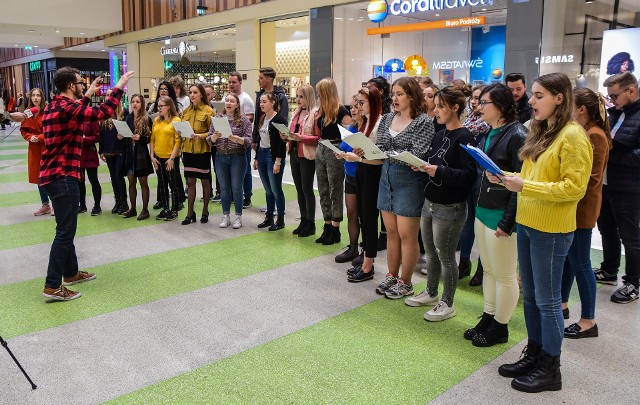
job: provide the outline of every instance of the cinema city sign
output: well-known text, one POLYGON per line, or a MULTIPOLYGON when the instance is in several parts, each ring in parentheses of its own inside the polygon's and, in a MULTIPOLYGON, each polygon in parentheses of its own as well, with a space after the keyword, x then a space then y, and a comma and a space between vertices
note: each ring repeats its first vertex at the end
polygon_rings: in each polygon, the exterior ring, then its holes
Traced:
POLYGON ((188 42, 183 41, 178 44, 178 47, 165 47, 163 46, 160 50, 161 55, 166 55, 179 54, 181 58, 184 54, 192 52, 197 51, 197 46, 189 44, 188 42))
POLYGON ((476 6, 493 5, 494 0, 393 0, 390 5, 389 10, 394 16, 412 13, 418 11, 422 12, 427 11, 434 10, 453 9, 468 6, 476 6))

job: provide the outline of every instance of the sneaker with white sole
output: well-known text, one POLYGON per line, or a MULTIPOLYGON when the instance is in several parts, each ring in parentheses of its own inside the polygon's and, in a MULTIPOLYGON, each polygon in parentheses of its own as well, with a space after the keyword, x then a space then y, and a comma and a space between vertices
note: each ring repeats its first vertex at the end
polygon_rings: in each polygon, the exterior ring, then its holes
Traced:
POLYGON ((442 321, 456 316, 456 311, 454 306, 449 307, 444 301, 440 301, 433 309, 429 311, 424 314, 424 319, 428 321, 435 322, 442 321))
POLYGON ((639 296, 639 291, 637 287, 630 283, 625 281, 622 287, 615 291, 611 297, 611 301, 615 303, 619 303, 623 304, 632 302, 638 300, 639 296))
POLYGON ((376 289, 376 293, 383 295, 385 294, 387 290, 396 284, 398 280, 396 276, 395 278, 391 273, 387 273, 384 279, 378 286, 376 289))
POLYGON ((427 266, 427 263, 426 254, 421 254, 416 265, 415 272, 426 270, 427 266))
POLYGON ((49 204, 43 204, 38 210, 34 212, 34 215, 37 216, 42 216, 50 213, 51 209, 51 208, 49 204))
POLYGON ((229 227, 230 223, 230 218, 228 214, 224 214, 221 221, 219 225, 220 228, 225 228, 229 227))
POLYGON ((236 216, 234 220, 233 225, 232 224, 233 229, 238 229, 242 227, 242 217, 240 216, 236 216))
POLYGON ((385 292, 385 296, 390 299, 400 299, 406 296, 409 296, 414 294, 413 286, 410 284, 406 284, 400 279, 398 279, 397 283, 391 287, 385 292))
POLYGON ((96 279, 97 275, 93 273, 89 273, 85 271, 78 271, 78 272, 74 277, 68 278, 63 278, 63 285, 66 286, 72 285, 92 280, 96 279))
POLYGON ((81 292, 72 291, 68 289, 63 285, 58 288, 50 288, 45 286, 42 294, 43 296, 52 300, 63 301, 68 301, 76 299, 81 296, 81 292))
POLYGON ((436 305, 439 301, 439 296, 430 296, 426 288, 425 290, 416 296, 405 299, 405 304, 412 307, 416 307, 430 305, 436 305))

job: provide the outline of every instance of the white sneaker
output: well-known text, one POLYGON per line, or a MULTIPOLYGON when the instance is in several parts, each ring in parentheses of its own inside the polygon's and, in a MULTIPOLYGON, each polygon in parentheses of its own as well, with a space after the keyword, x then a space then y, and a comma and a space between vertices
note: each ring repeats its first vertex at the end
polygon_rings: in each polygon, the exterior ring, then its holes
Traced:
MULTIPOLYGON (((422 270, 426 270, 427 266, 427 262, 426 255, 424 254, 420 255, 420 256, 416 265, 415 272, 419 272, 418 271, 422 272, 422 270)), ((427 273, 422 273, 425 274, 427 273)))
POLYGON ((405 304, 412 307, 416 307, 429 305, 433 305, 438 304, 439 300, 438 296, 430 296, 426 288, 422 293, 421 293, 416 296, 407 298, 405 300, 405 304))
POLYGON ((233 223, 233 229, 238 229, 242 227, 242 221, 241 216, 236 216, 236 217, 233 223))
POLYGON ((440 301, 433 309, 429 311, 424 314, 424 319, 433 322, 442 321, 456 316, 456 311, 454 306, 450 307, 443 301, 440 301))
POLYGON ((227 228, 230 224, 230 218, 228 214, 224 214, 226 215, 223 215, 222 220, 219 225, 220 228, 227 228))

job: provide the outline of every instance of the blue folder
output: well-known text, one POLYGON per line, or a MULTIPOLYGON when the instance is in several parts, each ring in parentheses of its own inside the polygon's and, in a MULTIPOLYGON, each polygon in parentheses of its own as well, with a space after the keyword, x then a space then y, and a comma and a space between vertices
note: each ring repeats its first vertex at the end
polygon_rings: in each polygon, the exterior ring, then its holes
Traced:
POLYGON ((505 174, 482 150, 474 146, 470 145, 465 145, 461 144, 460 146, 468 153, 485 169, 494 175, 499 175, 504 176, 505 174))

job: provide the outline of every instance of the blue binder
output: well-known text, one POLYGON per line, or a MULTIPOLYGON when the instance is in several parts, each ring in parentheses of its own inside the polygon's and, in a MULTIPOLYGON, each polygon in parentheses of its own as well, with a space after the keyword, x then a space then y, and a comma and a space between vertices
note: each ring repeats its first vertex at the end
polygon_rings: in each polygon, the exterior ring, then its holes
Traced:
POLYGON ((505 173, 480 149, 474 146, 470 145, 463 145, 459 145, 468 153, 485 169, 494 175, 498 175, 505 176, 505 173))

